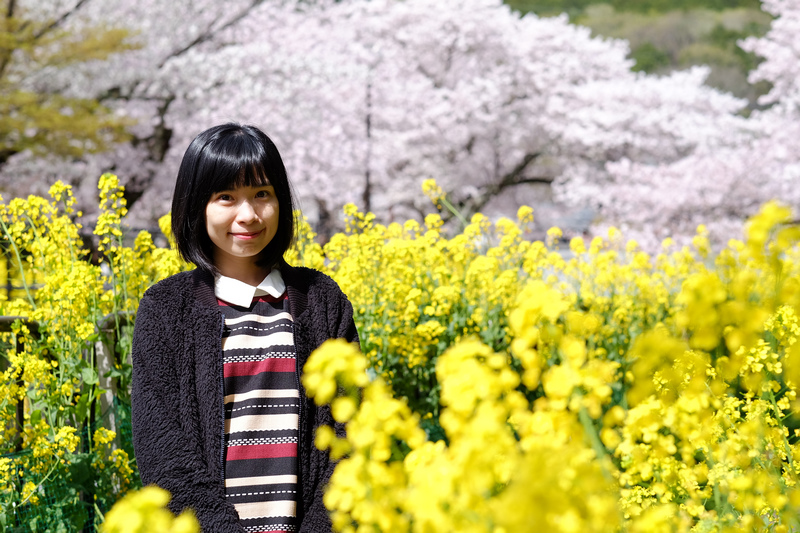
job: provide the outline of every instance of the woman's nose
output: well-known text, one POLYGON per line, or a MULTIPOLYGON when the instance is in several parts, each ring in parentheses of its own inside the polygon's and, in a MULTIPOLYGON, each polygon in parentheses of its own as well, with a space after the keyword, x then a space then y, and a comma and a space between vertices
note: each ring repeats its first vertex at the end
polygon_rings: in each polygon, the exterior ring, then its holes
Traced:
POLYGON ((237 211, 237 221, 241 223, 250 223, 254 221, 257 217, 256 211, 253 207, 250 202, 245 201, 241 203, 237 211))

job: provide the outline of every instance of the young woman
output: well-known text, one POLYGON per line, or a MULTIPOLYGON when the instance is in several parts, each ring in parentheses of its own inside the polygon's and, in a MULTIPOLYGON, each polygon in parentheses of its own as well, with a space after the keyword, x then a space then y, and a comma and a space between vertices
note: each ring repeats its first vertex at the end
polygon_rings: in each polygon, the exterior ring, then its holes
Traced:
POLYGON ((311 352, 330 337, 359 342, 350 303, 333 280, 314 270, 287 265, 282 256, 294 240, 294 204, 284 165, 274 144, 263 132, 252 126, 226 124, 201 132, 187 149, 179 171, 172 204, 172 230, 181 256, 198 268, 165 279, 147 290, 139 306, 133 340, 133 442, 143 484, 156 484, 172 493, 171 510, 193 509, 205 533, 331 531, 330 519, 321 498, 334 466, 327 454, 314 448, 314 430, 323 424, 335 426, 329 407, 318 407, 306 397, 299 375, 311 352))

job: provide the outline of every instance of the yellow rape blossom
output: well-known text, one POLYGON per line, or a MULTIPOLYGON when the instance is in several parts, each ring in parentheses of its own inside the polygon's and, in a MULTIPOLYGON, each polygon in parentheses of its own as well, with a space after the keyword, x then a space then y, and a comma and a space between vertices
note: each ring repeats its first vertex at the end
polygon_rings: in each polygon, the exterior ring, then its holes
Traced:
MULTIPOLYGON (((425 442, 403 440, 386 420, 397 407, 381 411, 363 400, 386 386, 370 382, 360 396, 333 397, 340 419, 349 419, 347 440, 337 439, 339 452, 348 454, 334 475, 326 500, 337 530, 422 531, 611 531, 736 531, 763 524, 767 531, 798 527, 797 457, 800 431, 791 432, 785 421, 797 409, 795 384, 800 380, 800 355, 794 291, 800 272, 790 233, 777 243, 785 213, 769 214, 769 206, 756 236, 764 240, 748 245, 771 253, 772 263, 734 242, 712 263, 703 227, 690 250, 665 241, 663 252, 653 258, 612 228, 607 239, 595 238, 588 247, 573 239, 569 260, 549 249, 547 243, 521 243, 519 231, 505 219, 493 226, 478 215, 462 233, 446 241, 439 233, 428 243, 417 231, 395 231, 365 223, 329 248, 338 261, 330 270, 353 300, 369 362, 407 402, 417 402, 421 427, 437 419, 444 433, 428 432, 425 442), (435 405, 418 401, 433 366, 441 392, 435 405), (375 277, 385 299, 363 290, 363 271, 375 277), (360 255, 357 246, 368 244, 369 255, 360 255), (443 344, 444 350, 431 352, 432 344, 443 344), (404 386, 410 378, 418 389, 404 386)), ((328 431, 317 441, 327 447, 335 437, 328 431)), ((550 244, 555 246, 562 233, 552 230, 550 244)), ((403 413, 396 424, 408 424, 409 416, 403 413)))
MULTIPOLYGON (((314 443, 339 461, 323 498, 337 531, 447 532, 580 531, 792 531, 800 528, 800 435, 797 390, 800 379, 800 249, 800 233, 788 208, 770 203, 748 223, 746 235, 715 253, 702 226, 691 246, 680 247, 668 238, 653 256, 616 229, 584 241, 555 229, 542 241, 529 241, 533 210, 521 207, 515 220, 475 215, 457 232, 436 212, 419 221, 383 225, 351 204, 345 208, 345 229, 320 246, 306 221, 298 220, 297 246, 285 255, 289 263, 314 267, 332 276, 351 300, 362 346, 332 340, 313 353, 303 372, 303 385, 319 406, 329 403, 333 420, 346 426, 346 437, 327 427, 319 428, 314 443)), ((155 281, 186 268, 169 242, 169 218, 160 221, 167 241, 145 232, 128 236, 124 221, 126 205, 117 179, 108 174, 100 179, 101 214, 93 231, 103 254, 90 261, 81 238, 69 186, 54 184, 50 200, 34 197, 0 204, 0 226, 10 254, 0 268, 20 288, 0 301, 4 313, 36 319, 38 331, 20 320, 12 326, 0 390, 0 420, 8 430, 4 454, 21 447, 25 453, 0 458, 1 502, 41 505, 47 475, 64 475, 83 447, 79 430, 99 398, 101 377, 94 364, 104 342, 116 337, 114 371, 121 395, 127 388, 131 321, 143 291, 155 281)), ((132 487, 136 465, 110 429, 93 427, 90 440, 96 495, 109 494, 97 507, 103 509, 132 487)), ((167 495, 142 491, 107 514, 107 526, 192 531, 191 521, 162 514, 167 495)), ((447 195, 431 180, 424 188, 447 208, 447 195)))
POLYGON ((101 533, 149 533, 153 532, 166 533, 196 533, 200 531, 199 525, 191 511, 186 511, 176 517, 166 507, 170 497, 168 492, 155 486, 149 486, 137 491, 131 492, 118 502, 105 516, 105 520, 100 529, 101 533))

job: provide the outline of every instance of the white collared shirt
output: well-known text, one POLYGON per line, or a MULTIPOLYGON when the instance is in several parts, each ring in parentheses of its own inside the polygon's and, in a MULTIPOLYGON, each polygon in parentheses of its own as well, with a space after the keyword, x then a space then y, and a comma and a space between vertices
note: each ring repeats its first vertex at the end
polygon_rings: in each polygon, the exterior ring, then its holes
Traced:
POLYGON ((249 307, 252 303, 253 297, 262 296, 267 294, 276 298, 280 297, 284 292, 286 287, 279 270, 274 267, 271 271, 258 286, 254 286, 230 277, 219 275, 215 278, 215 296, 220 299, 231 304, 242 307, 249 307))

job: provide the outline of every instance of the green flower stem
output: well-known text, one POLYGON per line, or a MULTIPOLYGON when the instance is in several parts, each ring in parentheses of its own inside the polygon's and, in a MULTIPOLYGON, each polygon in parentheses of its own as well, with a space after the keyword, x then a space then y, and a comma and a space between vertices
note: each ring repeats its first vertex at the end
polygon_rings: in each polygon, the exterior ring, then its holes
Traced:
POLYGON ((606 467, 602 459, 608 455, 607 450, 600 439, 592 419, 589 415, 585 407, 581 407, 578 413, 579 419, 589 440, 592 447, 596 454, 604 476, 609 481, 613 481, 613 477, 606 467))
POLYGON ((7 226, 4 221, 0 217, 0 225, 4 234, 7 238, 13 249, 18 267, 21 274, 22 284, 29 302, 35 308, 35 301, 29 289, 25 275, 23 264, 19 250, 14 240, 11 236, 7 226))
POLYGON ((439 200, 447 209, 451 213, 461 222, 465 228, 469 223, 469 222, 463 215, 446 197, 447 196, 442 196, 439 200))
MULTIPOLYGON (((797 474, 791 446, 784 432, 782 430, 781 434, 783 438, 783 442, 788 463, 788 467, 791 472, 793 480, 797 483, 798 481, 798 476, 797 474)), ((772 406, 775 416, 776 422, 780 423, 782 428, 786 428, 783 424, 783 417, 779 408, 772 389, 768 389, 767 396, 772 406)))

